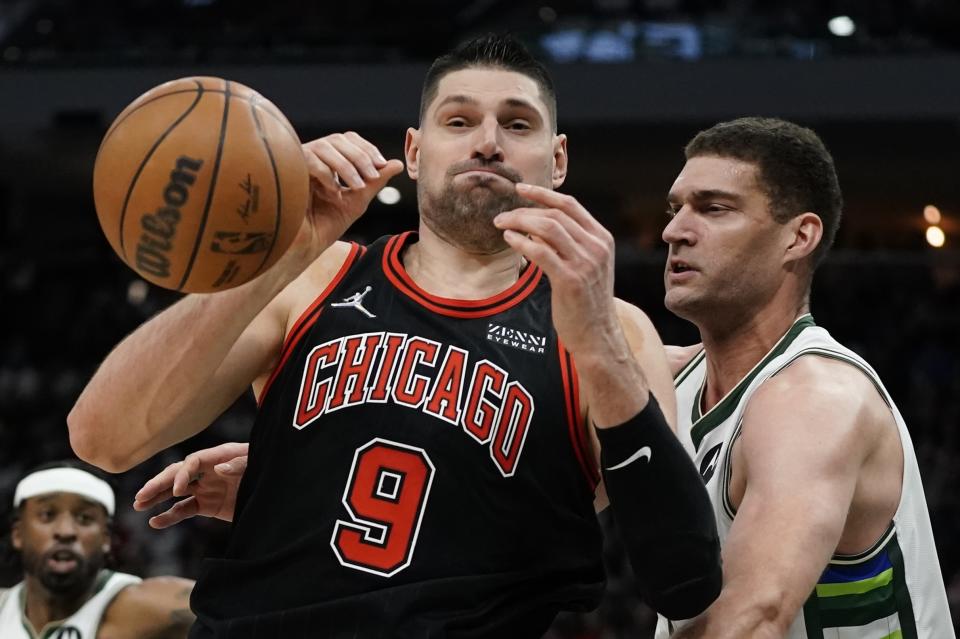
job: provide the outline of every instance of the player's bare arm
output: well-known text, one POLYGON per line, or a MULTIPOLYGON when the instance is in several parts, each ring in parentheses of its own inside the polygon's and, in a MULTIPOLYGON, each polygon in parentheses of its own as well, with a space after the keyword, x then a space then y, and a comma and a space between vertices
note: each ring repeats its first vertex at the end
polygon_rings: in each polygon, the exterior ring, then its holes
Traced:
MULTIPOLYGON (((660 405, 668 424, 672 430, 676 431, 676 400, 671 377, 667 369, 669 362, 665 356, 664 347, 658 333, 645 313, 638 308, 620 299, 615 299, 616 309, 621 326, 632 353, 647 375, 652 393, 660 405)), ((595 462, 599 468, 601 451, 597 431, 588 415, 585 414, 583 422, 588 430, 588 436, 593 448, 595 462)), ((609 506, 609 498, 602 480, 597 488, 594 506, 598 513, 609 506)), ((585 409, 589 406, 586 397, 581 396, 581 404, 585 409)))
POLYGON ((116 639, 182 639, 186 637, 195 618, 189 607, 189 600, 194 581, 173 577, 155 577, 126 588, 119 593, 106 611, 97 637, 116 639))
POLYGON ((615 299, 615 307, 618 319, 631 352, 646 376, 650 390, 656 399, 671 429, 676 430, 676 399, 669 366, 669 361, 663 344, 655 328, 647 315, 637 307, 619 299, 615 299))
POLYGON ((365 210, 375 193, 404 167, 399 160, 386 161, 373 145, 354 133, 336 134, 303 145, 311 180, 311 207, 293 244, 275 266, 256 279, 240 287, 211 295, 190 295, 137 329, 114 349, 85 388, 68 418, 72 446, 79 457, 113 472, 125 470, 205 428, 253 382, 268 375, 278 357, 291 316, 307 304, 304 291, 334 276, 347 250, 335 241, 365 210))
POLYGON ((619 424, 637 413, 646 405, 650 390, 648 379, 634 357, 620 324, 613 295, 613 237, 573 197, 537 186, 518 184, 517 189, 521 196, 532 200, 545 208, 525 208, 503 213, 496 218, 495 224, 504 231, 504 238, 513 248, 541 267, 550 279, 553 296, 553 322, 559 337, 575 359, 594 422, 601 427, 619 424))
POLYGON ((681 346, 669 345, 665 346, 666 355, 671 376, 674 377, 703 349, 703 344, 697 343, 697 344, 686 346, 681 346))
POLYGON ((713 601, 720 589, 719 543, 713 513, 701 479, 660 408, 656 396, 664 397, 666 413, 675 414, 675 402, 663 346, 645 317, 635 314, 625 323, 634 327, 626 331, 613 294, 614 239, 573 197, 538 187, 518 185, 518 193, 543 207, 518 209, 500 214, 495 220, 508 244, 542 268, 551 281, 553 321, 559 337, 576 362, 591 421, 596 426, 601 445, 601 465, 606 490, 636 573, 642 596, 660 612, 681 618, 697 615, 713 601))
POLYGON ((800 359, 757 390, 745 413, 741 436, 734 449, 730 497, 737 511, 724 552, 724 588, 719 598, 699 620, 676 636, 684 638, 781 638, 816 585, 819 577, 833 553, 855 554, 870 547, 884 533, 897 507, 902 469, 902 448, 888 407, 867 378, 849 364, 808 356, 800 359))

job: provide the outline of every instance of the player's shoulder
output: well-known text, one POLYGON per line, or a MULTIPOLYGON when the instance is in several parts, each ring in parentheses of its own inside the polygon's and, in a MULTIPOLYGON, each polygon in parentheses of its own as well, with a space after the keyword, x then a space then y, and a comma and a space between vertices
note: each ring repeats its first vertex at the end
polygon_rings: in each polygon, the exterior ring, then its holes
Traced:
POLYGON ((280 317, 284 318, 288 324, 299 316, 336 277, 353 253, 360 249, 354 242, 336 241, 321 254, 275 298, 273 304, 280 317))
POLYGON ((670 367, 671 374, 675 377, 698 355, 703 349, 703 345, 699 343, 687 346, 667 345, 665 347, 668 363, 670 367))
POLYGON ((628 336, 632 333, 640 335, 648 334, 657 335, 657 332, 652 322, 647 314, 638 307, 619 298, 614 298, 615 310, 623 329, 627 332, 628 336))
POLYGON ((350 256, 360 247, 355 243, 338 240, 324 251, 304 272, 304 276, 311 280, 313 284, 321 284, 325 286, 335 277, 350 256))
POLYGON ((875 425, 887 422, 890 414, 886 401, 871 378, 862 370, 846 361, 811 354, 800 357, 761 384, 748 401, 745 422, 756 421, 765 425, 772 419, 786 423, 796 422, 815 435, 818 424, 830 430, 837 436, 842 436, 844 431, 855 437, 868 437, 876 430, 875 425))
POLYGON ((790 395, 794 401, 816 401, 821 404, 857 405, 877 393, 873 380, 861 369, 845 360, 821 356, 815 353, 810 353, 797 358, 762 384, 755 397, 765 398, 775 395, 790 395))

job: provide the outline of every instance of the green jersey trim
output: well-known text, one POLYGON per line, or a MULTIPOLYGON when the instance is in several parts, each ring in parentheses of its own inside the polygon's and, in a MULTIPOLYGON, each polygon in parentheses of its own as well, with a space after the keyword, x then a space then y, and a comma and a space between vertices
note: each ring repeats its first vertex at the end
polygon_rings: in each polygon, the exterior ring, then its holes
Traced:
POLYGON ((836 556, 825 571, 823 582, 831 567, 855 571, 857 566, 869 567, 870 562, 885 562, 889 567, 868 578, 837 582, 835 575, 831 583, 818 583, 803 607, 804 623, 808 639, 823 639, 825 629, 859 627, 890 616, 894 618, 900 627, 883 638, 918 639, 912 604, 906 584, 902 554, 895 531, 891 528, 882 538, 884 542, 881 547, 856 555, 857 559, 853 559, 849 556, 836 556))
MULTIPOLYGON (((19 598, 21 617, 21 622, 24 629, 32 639, 49 639, 54 636, 55 632, 59 631, 65 619, 49 622, 38 634, 33 630, 32 626, 28 621, 25 610, 26 586, 21 589, 19 598)), ((113 575, 114 571, 105 569, 100 571, 95 581, 93 591, 81 607, 94 596, 102 590, 113 575)))
POLYGON ((698 353, 693 356, 690 361, 681 368, 674 377, 674 384, 675 388, 679 387, 685 380, 696 368, 705 355, 705 352, 702 348, 698 353))
POLYGON ((778 356, 782 355, 804 329, 815 326, 815 322, 810 314, 805 314, 797 319, 788 331, 780 339, 761 361, 752 368, 731 391, 705 414, 701 415, 700 410, 702 395, 706 381, 706 375, 704 375, 704 382, 696 394, 693 404, 691 419, 692 425, 691 436, 695 449, 699 450, 701 443, 706 435, 726 420, 733 413, 745 391, 762 369, 778 356))

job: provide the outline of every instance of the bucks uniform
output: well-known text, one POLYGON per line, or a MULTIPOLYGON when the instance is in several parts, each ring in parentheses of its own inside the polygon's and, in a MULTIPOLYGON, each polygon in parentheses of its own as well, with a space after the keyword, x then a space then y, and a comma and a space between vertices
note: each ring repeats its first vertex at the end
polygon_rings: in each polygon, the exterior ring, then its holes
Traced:
POLYGON ((25 587, 23 581, 0 595, 0 636, 4 639, 96 639, 101 618, 118 593, 128 586, 142 582, 140 578, 131 575, 104 570, 98 575, 94 588, 94 594, 80 609, 68 618, 49 624, 37 634, 34 633, 24 613, 25 599, 25 587))
MULTIPOLYGON (((816 326, 810 315, 801 316, 784 336, 744 379, 705 415, 700 412, 707 364, 702 350, 676 376, 680 438, 690 450, 702 474, 715 509, 721 543, 726 539, 736 513, 729 499, 728 486, 732 472, 730 450, 741 433, 742 416, 751 397, 761 384, 803 355, 814 355, 848 362, 869 377, 893 412, 902 444, 904 465, 901 499, 890 526, 871 548, 857 555, 834 555, 786 636, 790 639, 948 639, 954 635, 913 445, 903 419, 873 369, 863 359, 834 340, 825 329, 816 326)), ((671 628, 683 627, 683 622, 670 623, 660 618, 656 638, 668 637, 671 628)))
POLYGON ((594 608, 603 589, 601 537, 592 504, 597 478, 579 414, 576 373, 552 326, 549 283, 538 268, 529 265, 511 288, 489 299, 468 301, 434 297, 419 288, 403 269, 401 255, 415 234, 383 238, 367 249, 354 245, 340 271, 289 332, 278 367, 266 385, 251 439, 249 463, 239 490, 233 528, 224 556, 206 561, 191 601, 198 618, 191 637, 245 638, 254 637, 541 637, 558 610, 594 608))

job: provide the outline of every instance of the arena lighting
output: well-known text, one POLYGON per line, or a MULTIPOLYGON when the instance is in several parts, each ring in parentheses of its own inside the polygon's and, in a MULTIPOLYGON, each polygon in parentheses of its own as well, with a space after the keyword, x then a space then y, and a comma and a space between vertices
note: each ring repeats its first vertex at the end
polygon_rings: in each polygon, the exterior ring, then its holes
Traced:
POLYGON ((130 304, 136 306, 142 304, 145 300, 148 294, 149 289, 148 284, 143 280, 137 279, 130 282, 127 291, 127 299, 130 304))
POLYGON ((928 224, 937 225, 941 222, 942 217, 938 208, 934 205, 928 205, 924 207, 923 214, 924 219, 928 224))
POLYGON ((944 246, 945 240, 945 235, 942 229, 939 226, 934 225, 927 227, 926 234, 926 240, 933 248, 940 248, 944 246))
POLYGON ((538 14, 541 20, 546 23, 551 23, 555 22, 558 16, 556 10, 549 6, 543 6, 539 9, 538 14))
POLYGON ((390 186, 384 186, 377 194, 377 199, 382 203, 388 205, 393 205, 399 202, 401 195, 397 188, 390 186))
POLYGON ((828 22, 828 30, 834 35, 841 37, 846 37, 852 35, 855 31, 856 27, 854 21, 848 16, 842 15, 831 18, 828 22))

